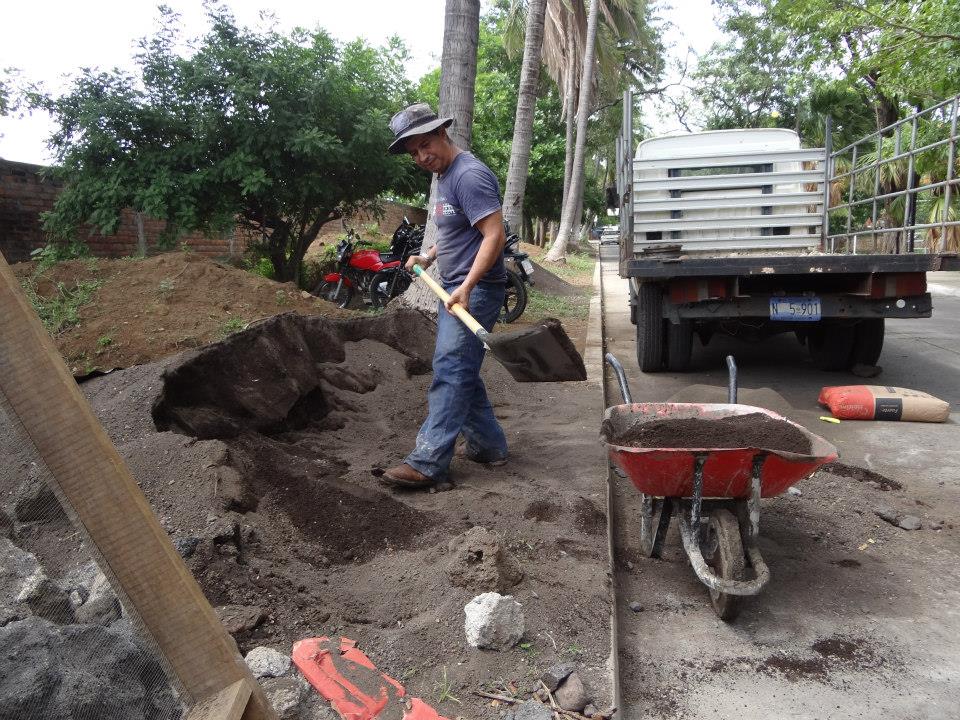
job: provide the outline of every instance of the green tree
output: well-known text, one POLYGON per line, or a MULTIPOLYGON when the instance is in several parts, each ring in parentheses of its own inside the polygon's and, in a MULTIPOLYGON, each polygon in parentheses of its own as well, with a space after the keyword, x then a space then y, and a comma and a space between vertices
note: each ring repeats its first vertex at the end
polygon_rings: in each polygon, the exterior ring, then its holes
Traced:
POLYGON ((392 137, 386 124, 391 113, 406 100, 409 89, 402 67, 407 54, 398 40, 376 49, 357 41, 340 46, 323 31, 297 30, 286 36, 272 29, 259 31, 239 27, 224 7, 208 7, 209 31, 182 56, 178 22, 169 10, 162 10, 165 29, 143 42, 136 58, 137 73, 84 71, 64 97, 40 100, 61 126, 51 141, 65 186, 44 226, 57 237, 71 237, 83 223, 108 234, 116 229, 121 209, 127 207, 167 221, 170 234, 182 231, 224 232, 238 223, 259 236, 280 280, 298 280, 303 255, 323 224, 388 190, 415 192, 422 181, 403 160, 384 152, 392 137))

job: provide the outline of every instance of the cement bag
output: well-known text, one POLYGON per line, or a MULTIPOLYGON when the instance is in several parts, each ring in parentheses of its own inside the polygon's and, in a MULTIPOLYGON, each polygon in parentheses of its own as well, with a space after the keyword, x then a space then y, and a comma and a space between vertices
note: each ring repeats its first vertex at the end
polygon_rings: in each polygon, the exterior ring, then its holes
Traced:
POLYGON ((949 403, 920 391, 888 386, 857 385, 825 387, 820 392, 819 403, 828 407, 836 418, 852 420, 877 420, 931 422, 943 422, 947 420, 950 409, 949 403))

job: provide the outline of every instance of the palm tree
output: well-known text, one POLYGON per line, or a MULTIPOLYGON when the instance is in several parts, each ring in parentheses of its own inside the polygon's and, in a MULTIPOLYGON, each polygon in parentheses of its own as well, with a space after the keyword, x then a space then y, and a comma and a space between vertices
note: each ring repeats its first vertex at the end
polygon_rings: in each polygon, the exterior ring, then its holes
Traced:
MULTIPOLYGON (((533 136, 533 123, 540 69, 547 0, 529 0, 526 10, 526 31, 513 139, 503 202, 504 219, 517 231, 521 227, 524 194, 529 170, 529 159, 533 136)), ((516 1, 510 10, 514 12, 521 4, 516 1)))
POLYGON ((587 25, 586 42, 583 57, 577 118, 576 139, 569 189, 564 200, 560 227, 546 258, 549 262, 557 262, 565 256, 567 241, 573 231, 576 220, 575 215, 583 194, 583 179, 585 160, 587 122, 590 110, 594 65, 596 54, 595 49, 600 0, 591 0, 587 25))
MULTIPOLYGON (((462 149, 469 149, 471 145, 479 31, 480 0, 446 0, 438 115, 454 118, 454 123, 448 130, 449 135, 462 149)), ((432 316, 437 312, 437 298, 423 283, 415 282, 398 299, 399 304, 419 310, 432 316)), ((437 229, 431 213, 436 201, 436 179, 432 180, 428 208, 428 218, 422 250, 425 254, 436 242, 437 229)), ((429 271, 436 278, 437 269, 435 264, 429 271)))

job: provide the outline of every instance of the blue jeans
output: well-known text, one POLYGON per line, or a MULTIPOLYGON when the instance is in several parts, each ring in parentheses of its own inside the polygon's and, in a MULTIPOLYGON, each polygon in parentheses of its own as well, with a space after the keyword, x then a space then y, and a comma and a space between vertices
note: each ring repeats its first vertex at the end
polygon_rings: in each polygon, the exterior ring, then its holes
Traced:
MULTIPOLYGON (((433 379, 428 396, 429 409, 428 416, 418 433, 415 448, 405 460, 407 464, 438 482, 444 481, 453 455, 457 437, 463 433, 468 457, 481 462, 490 462, 507 458, 506 438, 495 416, 479 373, 485 352, 484 346, 464 324, 439 303, 437 335, 433 366, 433 379)), ((499 284, 480 283, 470 292, 470 313, 488 330, 492 328, 503 306, 505 287, 499 284)), ((454 286, 446 286, 448 293, 454 286)))

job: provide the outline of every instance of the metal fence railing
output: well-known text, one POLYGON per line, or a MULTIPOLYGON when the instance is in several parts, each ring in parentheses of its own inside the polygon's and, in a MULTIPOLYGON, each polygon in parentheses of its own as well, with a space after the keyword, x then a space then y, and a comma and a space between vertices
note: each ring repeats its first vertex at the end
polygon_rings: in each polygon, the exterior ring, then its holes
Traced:
POLYGON ((958 110, 960 95, 915 113, 836 151, 831 149, 831 123, 827 122, 825 155, 827 162, 824 195, 823 249, 830 252, 907 253, 960 252, 960 174, 957 170, 958 110))

